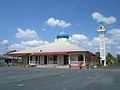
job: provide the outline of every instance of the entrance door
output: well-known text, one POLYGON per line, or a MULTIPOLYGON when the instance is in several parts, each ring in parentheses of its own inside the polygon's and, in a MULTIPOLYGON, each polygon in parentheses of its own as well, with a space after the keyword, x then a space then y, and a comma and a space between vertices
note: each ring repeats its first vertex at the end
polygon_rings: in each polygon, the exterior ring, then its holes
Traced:
POLYGON ((57 64, 57 55, 54 55, 53 58, 53 64, 57 64))
POLYGON ((47 56, 45 54, 44 59, 44 64, 47 64, 47 56))
POLYGON ((68 65, 69 63, 68 59, 68 55, 64 55, 64 65, 68 65))

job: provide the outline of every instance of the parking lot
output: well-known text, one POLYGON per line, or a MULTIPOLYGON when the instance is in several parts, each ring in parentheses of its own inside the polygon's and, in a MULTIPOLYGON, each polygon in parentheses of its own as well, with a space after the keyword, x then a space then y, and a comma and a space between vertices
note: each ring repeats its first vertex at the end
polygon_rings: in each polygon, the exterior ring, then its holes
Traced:
POLYGON ((15 67, 0 67, 0 90, 119 90, 120 86, 120 69, 69 69, 45 68, 41 68, 15 67))

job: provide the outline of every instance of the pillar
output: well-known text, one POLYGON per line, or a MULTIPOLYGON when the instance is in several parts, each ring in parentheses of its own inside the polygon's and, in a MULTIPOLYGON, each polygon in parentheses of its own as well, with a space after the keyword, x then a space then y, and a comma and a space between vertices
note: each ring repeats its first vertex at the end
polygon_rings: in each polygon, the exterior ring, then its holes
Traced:
POLYGON ((60 58, 59 60, 59 55, 57 55, 57 63, 59 66, 60 58))
POLYGON ((69 55, 69 66, 71 64, 70 61, 70 52, 69 55))
POLYGON ((30 60, 31 56, 29 54, 29 63, 30 65, 30 60))
POLYGON ((83 54, 83 60, 85 66, 85 54, 83 54))

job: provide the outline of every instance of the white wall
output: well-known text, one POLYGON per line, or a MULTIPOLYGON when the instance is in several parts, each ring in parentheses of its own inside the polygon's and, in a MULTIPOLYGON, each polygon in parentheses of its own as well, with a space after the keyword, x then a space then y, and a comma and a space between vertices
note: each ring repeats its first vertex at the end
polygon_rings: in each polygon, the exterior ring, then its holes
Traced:
POLYGON ((27 63, 28 61, 28 56, 26 55, 27 56, 22 56, 22 62, 25 64, 29 64, 27 63))
POLYGON ((59 65, 63 65, 64 63, 64 55, 58 55, 59 59, 59 65))
POLYGON ((44 55, 41 55, 40 58, 40 64, 44 64, 44 55))

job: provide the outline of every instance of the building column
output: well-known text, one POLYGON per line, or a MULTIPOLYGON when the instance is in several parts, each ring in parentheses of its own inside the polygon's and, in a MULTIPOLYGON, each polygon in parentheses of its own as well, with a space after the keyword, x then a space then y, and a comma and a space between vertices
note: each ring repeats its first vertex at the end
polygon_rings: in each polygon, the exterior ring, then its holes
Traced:
POLYGON ((57 55, 57 63, 59 66, 59 55, 57 55))
POLYGON ((49 57, 47 54, 47 66, 49 63, 49 59, 48 61, 49 57))
POLYGON ((70 61, 70 52, 69 55, 69 66, 71 64, 70 61))
POLYGON ((85 54, 83 54, 83 60, 85 66, 85 54))
POLYGON ((37 66, 39 63, 39 56, 37 56, 37 66))
POLYGON ((30 65, 30 60, 31 56, 29 54, 29 63, 30 65))

